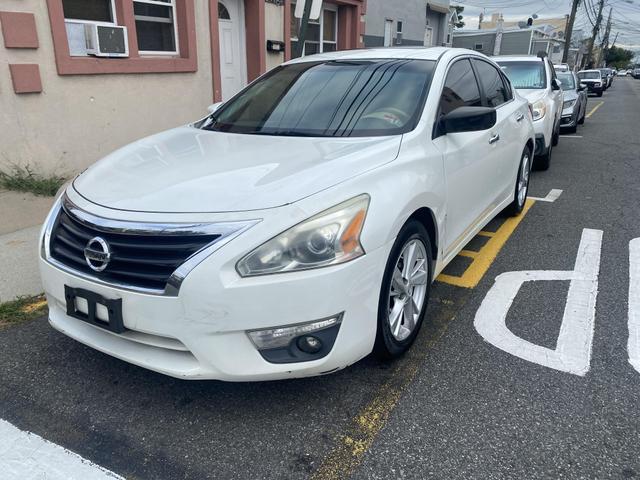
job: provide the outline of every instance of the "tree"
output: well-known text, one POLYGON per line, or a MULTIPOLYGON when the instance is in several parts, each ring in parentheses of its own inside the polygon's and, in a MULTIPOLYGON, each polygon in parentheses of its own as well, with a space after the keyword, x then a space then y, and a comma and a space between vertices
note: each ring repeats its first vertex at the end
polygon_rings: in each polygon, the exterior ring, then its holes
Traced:
POLYGON ((464 6, 460 6, 458 5, 453 7, 456 11, 458 18, 459 21, 454 26, 459 29, 464 28, 465 24, 463 20, 462 12, 464 11, 464 6))
POLYGON ((635 55, 633 51, 627 50, 623 48, 613 46, 607 50, 605 57, 606 62, 608 66, 612 65, 617 68, 625 68, 634 57, 635 55))

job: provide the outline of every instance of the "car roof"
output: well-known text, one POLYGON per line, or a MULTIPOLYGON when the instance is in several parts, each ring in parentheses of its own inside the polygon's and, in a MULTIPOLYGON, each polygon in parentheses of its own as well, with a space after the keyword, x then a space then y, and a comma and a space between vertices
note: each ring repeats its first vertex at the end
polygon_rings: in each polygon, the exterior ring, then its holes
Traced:
POLYGON ((381 48, 375 48, 348 50, 326 53, 316 54, 294 59, 287 62, 285 64, 291 64, 307 62, 342 60, 406 59, 427 60, 437 61, 444 55, 448 53, 453 56, 464 53, 486 58, 483 54, 472 50, 464 49, 441 47, 385 47, 381 48))
POLYGON ((577 73, 592 72, 601 73, 601 71, 597 69, 589 69, 587 70, 581 70, 577 73))

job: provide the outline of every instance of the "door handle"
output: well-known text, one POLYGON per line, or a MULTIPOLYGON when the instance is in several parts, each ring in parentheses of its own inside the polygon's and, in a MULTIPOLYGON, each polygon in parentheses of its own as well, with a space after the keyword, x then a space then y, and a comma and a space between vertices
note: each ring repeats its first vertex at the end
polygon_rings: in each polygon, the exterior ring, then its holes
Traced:
POLYGON ((499 141, 500 139, 500 138, 499 134, 497 134, 493 136, 489 139, 489 144, 493 144, 499 141))
POLYGON ((519 113, 516 118, 517 123, 518 122, 520 122, 525 118, 524 114, 520 113, 519 113))

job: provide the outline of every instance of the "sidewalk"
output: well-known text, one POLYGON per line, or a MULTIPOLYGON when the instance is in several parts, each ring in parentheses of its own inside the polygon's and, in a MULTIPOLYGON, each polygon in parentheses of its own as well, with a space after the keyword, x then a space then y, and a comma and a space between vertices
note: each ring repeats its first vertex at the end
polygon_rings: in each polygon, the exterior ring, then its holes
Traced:
POLYGON ((40 228, 54 200, 52 197, 41 197, 26 193, 0 190, 0 303, 6 302, 25 295, 35 295, 42 292, 37 263, 38 255, 38 239, 40 228))

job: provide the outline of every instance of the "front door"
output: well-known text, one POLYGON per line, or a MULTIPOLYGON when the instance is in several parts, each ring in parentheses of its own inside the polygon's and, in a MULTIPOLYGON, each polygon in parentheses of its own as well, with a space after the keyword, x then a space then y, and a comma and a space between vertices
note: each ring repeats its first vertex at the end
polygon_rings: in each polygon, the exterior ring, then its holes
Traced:
POLYGON ((240 91, 246 84, 246 69, 244 5, 243 0, 220 0, 218 5, 220 56, 221 90, 222 100, 226 101, 240 91))

